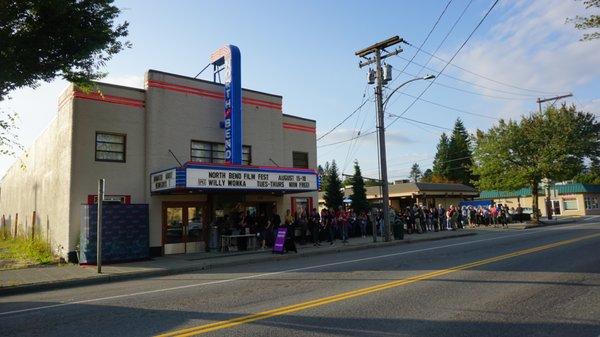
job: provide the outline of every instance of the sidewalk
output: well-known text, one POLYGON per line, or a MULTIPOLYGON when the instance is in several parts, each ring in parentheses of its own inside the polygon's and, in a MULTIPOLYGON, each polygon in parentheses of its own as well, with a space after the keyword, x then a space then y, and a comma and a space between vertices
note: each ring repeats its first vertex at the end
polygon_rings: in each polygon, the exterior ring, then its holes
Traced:
POLYGON ((0 295, 38 291, 131 279, 183 273, 209 269, 213 268, 271 261, 276 261, 309 256, 357 250, 416 242, 436 240, 475 235, 477 231, 464 229, 459 231, 429 232, 425 234, 406 235, 402 241, 381 242, 381 237, 376 243, 372 243, 372 237, 362 238, 351 238, 349 243, 344 245, 338 239, 333 247, 326 243, 319 247, 314 247, 311 243, 303 246, 298 245, 298 254, 290 253, 282 255, 273 255, 270 250, 261 250, 249 252, 223 253, 216 252, 162 256, 145 261, 108 265, 102 267, 102 274, 96 274, 96 266, 80 266, 72 264, 65 265, 29 268, 0 271, 0 295))
POLYGON ((476 229, 489 230, 499 230, 504 229, 521 230, 533 228, 566 224, 572 223, 581 220, 585 219, 585 217, 579 216, 567 216, 563 217, 555 217, 551 220, 541 219, 539 224, 534 224, 530 222, 514 223, 509 223, 506 228, 500 225, 496 226, 493 225, 476 227, 476 229))

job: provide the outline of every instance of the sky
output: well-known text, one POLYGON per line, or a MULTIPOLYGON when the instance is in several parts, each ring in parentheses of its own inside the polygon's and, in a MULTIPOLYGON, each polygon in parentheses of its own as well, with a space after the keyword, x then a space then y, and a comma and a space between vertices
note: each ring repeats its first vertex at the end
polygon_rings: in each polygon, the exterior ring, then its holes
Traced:
MULTIPOLYGON (((450 64, 446 64, 467 38, 492 4, 493 0, 453 0, 426 41, 427 36, 449 0, 401 1, 318 1, 314 0, 232 1, 116 1, 117 6, 123 10, 120 19, 130 23, 128 40, 134 45, 113 58, 104 69, 109 75, 102 81, 142 88, 145 70, 155 69, 194 77, 208 62, 210 54, 224 44, 234 44, 240 48, 242 55, 242 87, 282 95, 284 113, 316 119, 318 139, 353 112, 366 99, 367 103, 340 126, 318 141, 318 163, 335 160, 343 173, 352 174, 354 161, 358 160, 365 177, 378 177, 376 135, 363 136, 349 142, 338 142, 371 132, 375 127, 375 104, 373 100, 373 86, 367 84, 367 69, 358 67, 357 50, 397 34, 411 44, 402 44, 402 54, 385 59, 393 68, 393 81, 387 85, 386 95, 406 80, 444 70, 433 84, 422 80, 410 83, 390 97, 385 120, 389 179, 405 179, 415 161, 424 170, 431 167, 436 145, 442 132, 449 132, 457 118, 461 118, 469 132, 488 128, 502 118, 517 118, 538 109, 536 99, 572 92, 574 96, 563 101, 600 116, 600 40, 580 42, 581 32, 565 19, 586 13, 581 1, 563 0, 501 0, 450 64), (421 52, 415 49, 425 41, 421 52), (401 114, 410 120, 393 117, 401 114), (422 93, 421 100, 413 99, 422 93)), ((15 112, 19 115, 19 141, 27 149, 56 116, 58 96, 68 85, 62 79, 30 88, 22 88, 11 93, 11 99, 0 102, 0 110, 15 112)), ((14 157, 0 156, 0 177, 15 161, 14 157)), ((201 78, 209 79, 209 70, 201 78)))

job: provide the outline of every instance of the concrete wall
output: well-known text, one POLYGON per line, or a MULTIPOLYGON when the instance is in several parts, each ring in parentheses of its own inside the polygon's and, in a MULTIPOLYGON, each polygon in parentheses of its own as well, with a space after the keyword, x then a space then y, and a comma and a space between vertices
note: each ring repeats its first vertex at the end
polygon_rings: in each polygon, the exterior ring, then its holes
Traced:
POLYGON ((144 190, 146 179, 144 175, 145 157, 145 112, 143 107, 117 103, 124 98, 142 104, 145 98, 144 90, 104 84, 98 84, 97 90, 106 98, 113 98, 112 102, 95 100, 95 92, 90 93, 89 98, 78 98, 74 100, 73 135, 75 141, 73 145, 73 159, 72 184, 70 194, 70 225, 69 246, 72 251, 79 240, 79 233, 81 214, 81 205, 87 203, 87 195, 97 195, 98 178, 106 179, 105 194, 110 195, 131 195, 131 203, 147 203, 147 196, 144 190), (96 132, 118 133, 126 135, 126 155, 125 162, 104 162, 95 160, 95 142, 96 132))
MULTIPOLYGON (((303 152, 308 153, 308 160, 309 168, 317 170, 316 128, 315 121, 288 115, 283 115, 283 136, 284 142, 282 166, 293 167, 293 152, 303 152), (304 130, 293 129, 297 126, 308 129, 304 130), (315 132, 306 131, 311 128, 316 130, 315 132)), ((318 209, 318 192, 310 192, 286 195, 281 206, 278 210, 280 215, 284 215, 287 209, 292 209, 291 200, 292 197, 313 197, 313 207, 318 209)))
POLYGON ((71 86, 59 97, 60 106, 57 115, 47 128, 36 140, 31 148, 27 149, 24 156, 18 159, 7 172, 0 182, 0 215, 5 214, 7 225, 14 234, 15 218, 18 212, 18 235, 31 235, 33 214, 36 210, 35 229, 36 234, 49 241, 56 253, 66 257, 70 247, 69 242, 69 200, 71 183, 72 161, 72 121, 73 117, 72 92, 71 86))

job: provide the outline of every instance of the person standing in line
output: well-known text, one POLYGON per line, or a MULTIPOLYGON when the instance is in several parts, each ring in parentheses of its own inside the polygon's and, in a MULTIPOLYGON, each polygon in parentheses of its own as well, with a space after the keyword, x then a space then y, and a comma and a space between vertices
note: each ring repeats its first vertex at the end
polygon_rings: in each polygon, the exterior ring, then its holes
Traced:
POLYGON ((520 203, 518 203, 516 211, 518 219, 518 220, 521 224, 523 221, 523 208, 522 208, 520 203))
POLYGON ((334 230, 335 213, 331 210, 326 210, 325 217, 324 216, 325 222, 326 232, 328 236, 328 241, 330 245, 334 245, 335 239, 335 228, 334 230))
POLYGON ((273 246, 276 238, 277 238, 277 234, 278 230, 282 223, 281 218, 277 212, 277 210, 275 206, 274 206, 272 210, 271 218, 270 219, 270 223, 272 235, 272 242, 273 246))
POLYGON ((266 215, 262 211, 256 219, 256 229, 257 241, 263 251, 266 247, 267 223, 266 215))
POLYGON ((348 225, 349 217, 348 213, 343 210, 341 206, 340 205, 337 215, 338 226, 340 231, 342 242, 344 244, 348 243, 347 238, 348 240, 348 225))
POLYGON ((453 209, 453 205, 451 205, 448 208, 447 212, 446 210, 446 230, 451 230, 453 226, 452 221, 453 209))
POLYGON ((439 204, 438 207, 438 224, 440 231, 446 230, 445 229, 446 225, 445 221, 446 217, 446 212, 444 208, 443 209, 442 204, 439 204))
POLYGON ((437 208, 434 207, 436 206, 431 206, 430 208, 431 220, 433 229, 436 233, 439 229, 438 228, 438 213, 437 208))
POLYGON ((460 212, 458 208, 453 206, 452 207, 453 211, 452 218, 452 230, 457 230, 459 227, 459 222, 460 212))
POLYGON ((367 217, 367 216, 364 210, 360 214, 358 219, 360 228, 361 236, 363 238, 367 237, 366 236, 367 217))
POLYGON ((372 232, 372 237, 373 235, 376 239, 377 232, 376 231, 376 214, 374 214, 373 210, 369 210, 367 214, 368 228, 370 228, 372 232))
POLYGON ((313 208, 313 209, 310 216, 310 229, 314 246, 320 246, 320 233, 321 223, 320 225, 321 220, 318 212, 316 208, 313 208))
POLYGON ((293 252, 297 253, 297 249, 295 244, 294 235, 293 230, 294 232, 293 225, 292 227, 293 222, 288 224, 287 220, 285 225, 288 229, 286 235, 284 244, 284 248, 286 252, 295 251, 293 252))
POLYGON ((301 245, 305 245, 308 240, 307 234, 308 230, 308 209, 304 207, 302 207, 298 221, 300 228, 301 232, 300 237, 300 241, 301 245))

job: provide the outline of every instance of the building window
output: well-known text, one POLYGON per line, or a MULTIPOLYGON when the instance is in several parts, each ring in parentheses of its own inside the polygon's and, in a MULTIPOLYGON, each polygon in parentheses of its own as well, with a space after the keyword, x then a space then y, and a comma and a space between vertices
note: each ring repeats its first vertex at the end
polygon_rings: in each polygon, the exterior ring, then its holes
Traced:
POLYGON ((585 196, 584 201, 586 210, 591 210, 600 209, 600 196, 585 196))
MULTIPOLYGON (((206 142, 193 140, 191 142, 191 153, 190 157, 191 161, 201 162, 208 163, 225 163, 225 149, 223 143, 206 142)), ((252 161, 251 152, 251 147, 244 145, 242 148, 242 165, 250 165, 252 161)))
POLYGON ((309 168, 308 159, 308 153, 304 152, 293 152, 293 167, 296 168, 309 168))
POLYGON ((126 135, 122 134, 111 133, 101 132, 96 132, 95 151, 95 161, 118 162, 126 162, 126 135))
POLYGON ((578 204, 576 199, 574 198, 570 199, 563 199, 563 205, 564 210, 578 210, 578 204))

